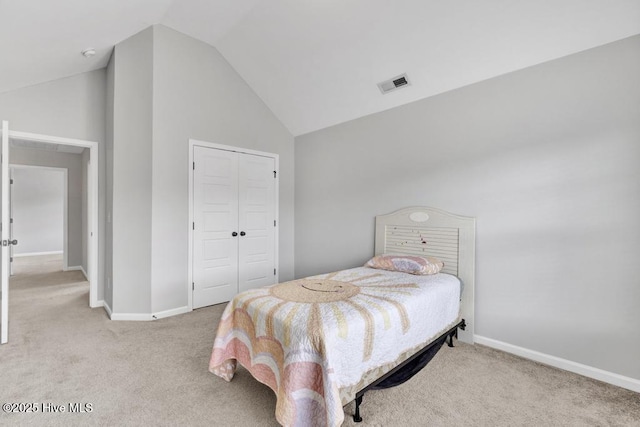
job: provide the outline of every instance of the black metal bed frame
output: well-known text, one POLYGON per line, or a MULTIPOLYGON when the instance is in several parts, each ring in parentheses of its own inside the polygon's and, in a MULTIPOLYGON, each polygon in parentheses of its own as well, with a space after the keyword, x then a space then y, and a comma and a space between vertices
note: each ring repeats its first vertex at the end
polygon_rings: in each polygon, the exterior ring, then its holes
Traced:
POLYGON ((353 416, 354 422, 361 422, 360 407, 362 403, 363 397, 366 392, 373 389, 380 389, 392 387, 402 384, 419 372, 435 355, 449 337, 448 347, 453 347, 453 337, 458 338, 458 328, 465 330, 466 324, 464 318, 461 321, 416 353, 387 373, 356 393, 355 404, 355 413, 353 416))

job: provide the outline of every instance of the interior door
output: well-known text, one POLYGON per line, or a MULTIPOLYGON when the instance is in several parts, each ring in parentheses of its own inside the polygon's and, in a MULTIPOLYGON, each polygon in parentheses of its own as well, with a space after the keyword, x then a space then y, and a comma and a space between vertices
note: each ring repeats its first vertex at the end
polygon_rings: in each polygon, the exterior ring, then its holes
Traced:
MULTIPOLYGON (((13 187, 14 179, 13 168, 9 168, 9 231, 9 241, 13 243, 14 241, 14 231, 13 208, 13 187)), ((9 277, 14 276, 13 254, 14 256, 14 244, 9 244, 9 277)), ((17 245, 17 240, 15 242, 17 245)))
POLYGON ((0 248, 1 248, 0 265, 0 344, 5 344, 8 340, 8 319, 9 285, 9 247, 10 239, 9 214, 9 138, 8 122, 2 121, 2 140, 0 169, 1 215, 1 231, 0 248))
POLYGON ((194 159, 193 188, 193 309, 228 301, 238 292, 238 243, 239 239, 238 220, 238 153, 195 146, 193 155, 194 159))
POLYGON ((239 250, 239 270, 238 288, 239 292, 275 283, 275 232, 276 228, 275 217, 276 210, 275 201, 275 159, 256 155, 240 154, 239 159, 239 216, 238 220, 240 233, 239 250))

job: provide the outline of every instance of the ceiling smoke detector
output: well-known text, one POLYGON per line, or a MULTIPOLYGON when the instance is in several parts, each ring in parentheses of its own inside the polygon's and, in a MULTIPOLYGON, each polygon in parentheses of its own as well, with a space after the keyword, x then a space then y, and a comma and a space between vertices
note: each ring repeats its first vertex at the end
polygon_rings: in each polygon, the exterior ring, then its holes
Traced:
POLYGON ((411 85, 411 84, 406 73, 400 75, 379 83, 377 85, 380 90, 382 94, 385 94, 403 87, 411 85))

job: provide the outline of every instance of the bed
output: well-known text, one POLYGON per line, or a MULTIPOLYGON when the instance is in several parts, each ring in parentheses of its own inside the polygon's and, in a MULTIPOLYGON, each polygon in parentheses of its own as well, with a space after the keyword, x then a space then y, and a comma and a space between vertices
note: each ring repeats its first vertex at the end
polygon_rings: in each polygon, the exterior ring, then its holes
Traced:
POLYGON ((475 219, 456 215, 432 208, 413 207, 376 217, 375 255, 389 254, 438 258, 445 264, 439 273, 423 276, 367 267, 358 267, 251 290, 237 295, 227 306, 220 321, 209 366, 210 371, 228 381, 232 379, 239 361, 255 379, 269 386, 277 394, 276 418, 284 426, 339 426, 344 420, 343 404, 356 400, 355 421, 361 421, 360 407, 365 392, 373 388, 384 388, 402 383, 421 369, 433 357, 447 337, 452 345, 452 337, 472 343, 473 319, 475 219))

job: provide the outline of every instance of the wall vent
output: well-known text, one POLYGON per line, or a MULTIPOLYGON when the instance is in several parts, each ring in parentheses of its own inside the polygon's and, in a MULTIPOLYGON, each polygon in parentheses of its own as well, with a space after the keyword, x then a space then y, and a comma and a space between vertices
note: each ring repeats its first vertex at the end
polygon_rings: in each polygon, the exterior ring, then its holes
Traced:
POLYGON ((382 94, 385 94, 403 87, 411 85, 411 84, 406 73, 400 75, 379 83, 377 85, 380 90, 382 94))

